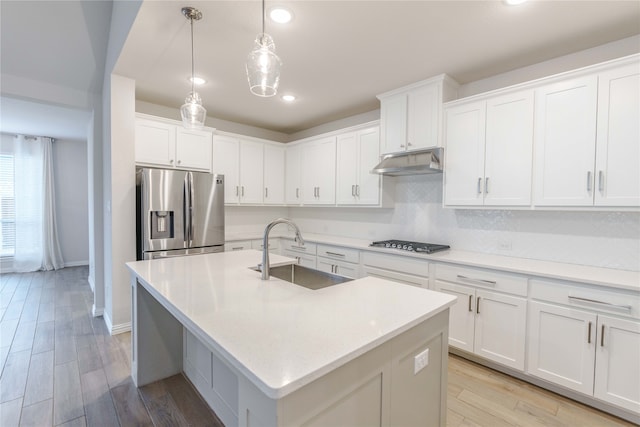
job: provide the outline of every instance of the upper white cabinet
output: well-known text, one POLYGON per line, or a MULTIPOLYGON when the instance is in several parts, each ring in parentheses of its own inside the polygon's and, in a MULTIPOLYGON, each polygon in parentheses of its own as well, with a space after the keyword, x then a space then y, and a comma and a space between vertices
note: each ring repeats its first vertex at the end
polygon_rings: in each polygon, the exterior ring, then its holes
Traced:
POLYGON ((213 130, 185 130, 179 122, 165 119, 156 119, 150 116, 140 114, 136 116, 135 133, 135 159, 136 163, 144 165, 193 170, 205 171, 210 172, 212 164, 211 156, 212 152, 212 136, 213 130))
POLYGON ((284 147, 265 142, 245 139, 226 134, 213 136, 213 169, 215 173, 225 174, 225 204, 284 204, 284 147))
POLYGON ((335 204, 336 152, 336 136, 322 138, 303 144, 302 149, 302 195, 304 204, 319 205, 330 205, 335 204))
POLYGON ((381 152, 386 153, 419 149, 429 147, 440 146, 440 142, 442 111, 443 102, 456 99, 458 84, 446 75, 441 75, 377 96, 381 103, 381 152))
POLYGON ((595 204, 601 206, 640 206, 640 65, 632 64, 600 74, 598 82, 598 108, 596 150, 596 161, 594 173, 595 204))
POLYGON ((264 204, 276 204, 281 205, 285 203, 285 148, 283 144, 270 144, 264 143, 264 204))
POLYGON ((285 203, 288 205, 300 205, 302 201, 302 145, 298 144, 294 145, 286 145, 285 162, 285 203))
POLYGON ((378 205, 380 201, 381 185, 380 186, 381 176, 377 174, 371 174, 370 171, 379 161, 380 150, 379 127, 374 127, 337 136, 337 147, 336 200, 338 205, 378 205))
POLYGON ((593 204, 594 178, 594 165, 597 101, 597 76, 592 75, 559 82, 544 86, 536 90, 535 135, 535 160, 536 170, 535 177, 534 204, 542 206, 584 206, 593 204))
POLYGON ((465 103, 457 103, 445 109, 445 206, 529 206, 531 202, 531 184, 533 129, 533 90, 528 90, 465 103))
POLYGON ((636 60, 633 64, 609 68, 593 74, 544 86, 536 90, 535 159, 535 169, 534 204, 541 206, 579 206, 640 207, 640 69, 636 60))

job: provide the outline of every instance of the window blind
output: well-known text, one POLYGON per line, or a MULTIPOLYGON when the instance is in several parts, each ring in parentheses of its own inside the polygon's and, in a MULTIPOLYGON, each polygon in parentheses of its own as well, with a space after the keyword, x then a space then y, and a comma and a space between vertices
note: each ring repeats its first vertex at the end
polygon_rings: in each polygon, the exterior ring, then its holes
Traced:
POLYGON ((1 228, 0 241, 0 256, 4 257, 13 256, 15 245, 15 208, 14 175, 14 155, 2 154, 0 156, 0 224, 1 228))

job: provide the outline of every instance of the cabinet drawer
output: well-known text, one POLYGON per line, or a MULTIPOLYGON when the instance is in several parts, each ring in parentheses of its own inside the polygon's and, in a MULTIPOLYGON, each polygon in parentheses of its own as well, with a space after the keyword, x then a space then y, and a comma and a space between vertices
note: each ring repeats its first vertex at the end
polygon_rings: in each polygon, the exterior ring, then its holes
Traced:
POLYGON ((531 279, 531 297, 534 299, 556 303, 576 308, 612 313, 628 316, 636 318, 640 318, 640 294, 636 292, 630 292, 619 290, 612 290, 573 283, 536 279, 531 279))
POLYGON ((307 242, 303 245, 301 245, 297 242, 293 240, 285 239, 281 239, 281 245, 283 249, 303 254, 309 254, 315 256, 316 252, 317 245, 315 243, 307 242))
POLYGON ((377 267, 383 269, 420 276, 427 277, 429 276, 429 265, 428 261, 400 255, 383 254, 365 251, 362 255, 363 257, 363 264, 367 266, 377 267))
POLYGON ((252 248, 251 240, 241 240, 239 241, 233 241, 225 242, 224 248, 225 252, 253 249, 252 248))
MULTIPOLYGON (((280 240, 276 238, 274 239, 269 239, 269 251, 271 251, 278 250, 280 246, 279 241, 280 240)), ((261 239, 251 240, 251 245, 252 249, 258 250, 262 250, 263 248, 263 240, 261 239)))
POLYGON ((316 269, 316 256, 312 254, 304 254, 299 252, 283 249, 282 255, 293 258, 297 260, 299 265, 306 267, 316 269))
POLYGON ((523 296, 527 296, 527 287, 528 281, 526 277, 512 274, 497 272, 491 270, 487 270, 441 264, 436 264, 436 278, 440 280, 494 290, 507 293, 523 296))
POLYGON ((336 246, 332 246, 321 244, 317 245, 317 255, 335 260, 344 261, 354 263, 359 263, 360 259, 360 254, 359 250, 355 249, 336 246))

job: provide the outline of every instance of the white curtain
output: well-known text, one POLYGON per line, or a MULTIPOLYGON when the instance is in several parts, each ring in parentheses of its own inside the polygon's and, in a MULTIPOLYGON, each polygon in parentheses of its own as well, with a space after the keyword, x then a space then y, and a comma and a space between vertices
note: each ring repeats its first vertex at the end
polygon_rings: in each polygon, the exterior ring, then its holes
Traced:
POLYGON ((14 258, 14 270, 18 272, 58 269, 64 267, 58 240, 55 215, 55 204, 52 161, 52 139, 43 137, 28 137, 20 135, 14 139, 14 154, 15 170, 14 184, 15 188, 16 238, 14 258))

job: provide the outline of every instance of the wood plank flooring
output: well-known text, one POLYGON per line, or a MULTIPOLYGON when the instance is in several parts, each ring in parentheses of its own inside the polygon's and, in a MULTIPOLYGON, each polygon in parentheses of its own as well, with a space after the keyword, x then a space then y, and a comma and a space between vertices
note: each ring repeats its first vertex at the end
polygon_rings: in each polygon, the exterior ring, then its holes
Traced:
MULTIPOLYGON (((73 267, 56 271, 19 274, 3 274, 0 278, 0 427, 25 426, 223 426, 185 377, 178 375, 137 389, 130 378, 130 333, 110 336, 102 319, 91 317, 92 294, 87 281, 88 267, 73 267)), ((452 427, 465 426, 589 426, 600 427, 633 425, 624 421, 542 389, 455 356, 449 356, 449 371, 447 425, 452 427)))

